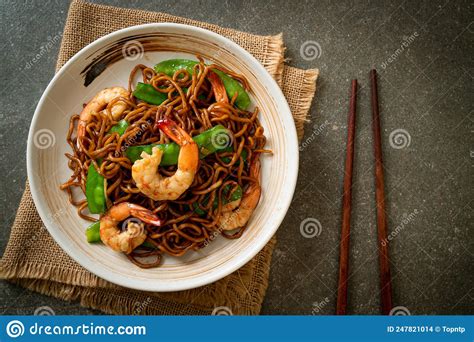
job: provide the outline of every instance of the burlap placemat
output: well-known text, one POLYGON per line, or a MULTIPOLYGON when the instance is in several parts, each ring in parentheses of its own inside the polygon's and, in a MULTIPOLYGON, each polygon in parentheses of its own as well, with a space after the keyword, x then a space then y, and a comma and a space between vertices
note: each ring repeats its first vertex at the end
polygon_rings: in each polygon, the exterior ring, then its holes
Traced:
MULTIPOLYGON (((235 314, 258 314, 268 285, 269 268, 275 241, 274 237, 257 256, 239 270, 221 280, 209 285, 196 289, 171 293, 155 293, 131 290, 110 283, 92 274, 73 261, 54 241, 45 228, 36 210, 27 183, 11 232, 10 239, 0 264, 0 276, 31 290, 66 300, 80 301, 81 305, 113 314, 164 314, 168 315, 191 314, 211 314, 215 307, 226 306, 235 314)), ((182 23, 202 27, 230 38, 255 56, 280 84, 291 108, 300 139, 303 133, 303 126, 315 92, 318 70, 302 70, 283 65, 284 48, 281 35, 273 36, 259 36, 196 21, 165 14, 91 4, 80 1, 73 1, 70 7, 64 32, 57 64, 57 70, 81 48, 100 37, 121 28, 145 23, 164 22, 182 23)))

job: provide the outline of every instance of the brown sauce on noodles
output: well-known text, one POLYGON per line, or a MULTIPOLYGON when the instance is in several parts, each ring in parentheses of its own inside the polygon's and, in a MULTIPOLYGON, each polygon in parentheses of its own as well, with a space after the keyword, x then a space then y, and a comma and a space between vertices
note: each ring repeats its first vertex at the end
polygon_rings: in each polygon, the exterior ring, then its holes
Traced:
MULTIPOLYGON (((167 94, 168 99, 158 107, 136 100, 131 94, 129 98, 118 98, 111 102, 104 111, 94 114, 87 124, 85 135, 78 144, 83 148, 78 148, 76 132, 79 115, 72 115, 66 139, 73 151, 66 154, 72 174, 69 180, 60 187, 69 193, 69 202, 77 207, 78 215, 86 220, 97 221, 88 214, 86 199, 76 199, 72 188, 80 188, 84 194, 88 167, 93 163, 100 174, 106 178, 107 207, 123 202, 135 203, 153 211, 164 223, 159 227, 146 225, 148 247, 141 246, 127 256, 138 266, 146 268, 158 266, 163 254, 181 256, 190 250, 196 250, 205 246, 219 234, 231 239, 238 238, 243 234, 245 226, 234 232, 222 232, 217 224, 222 205, 213 208, 214 199, 218 198, 220 204, 224 196, 223 187, 234 189, 238 184, 243 190, 251 182, 260 182, 249 176, 249 161, 263 152, 266 141, 258 116, 258 109, 251 111, 240 110, 234 106, 235 96, 228 103, 216 102, 211 86, 206 77, 210 69, 220 69, 249 88, 243 77, 216 65, 206 66, 201 58, 191 75, 185 70, 179 70, 171 77, 157 73, 151 68, 140 64, 133 69, 129 78, 128 90, 132 95, 134 80, 138 75, 142 82, 153 85, 156 89, 167 94), (142 194, 136 186, 131 174, 132 164, 123 151, 129 146, 171 142, 167 136, 153 128, 155 120, 170 117, 191 136, 197 135, 219 124, 224 126, 233 133, 233 152, 214 153, 199 161, 199 167, 192 184, 177 201, 155 201, 142 194), (107 133, 117 122, 112 119, 111 107, 119 101, 126 104, 126 110, 122 116, 130 125, 122 136, 107 133), (206 215, 199 215, 193 207, 194 202, 206 215), (243 157, 244 150, 246 154, 246 163, 243 157)), ((167 177, 176 171, 176 166, 160 167, 159 172, 167 177)))

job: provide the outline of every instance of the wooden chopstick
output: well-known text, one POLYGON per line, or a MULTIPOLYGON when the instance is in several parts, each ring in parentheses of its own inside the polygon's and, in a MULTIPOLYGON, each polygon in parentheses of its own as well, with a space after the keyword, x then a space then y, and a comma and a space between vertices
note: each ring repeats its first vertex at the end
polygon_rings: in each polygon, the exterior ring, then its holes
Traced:
POLYGON ((336 313, 338 315, 345 315, 347 306, 347 293, 348 277, 349 255, 350 227, 352 200, 352 178, 353 170, 354 148, 355 123, 357 95, 357 80, 352 80, 348 121, 348 127, 345 168, 344 181, 343 206, 342 215, 341 240, 340 245, 339 272, 338 289, 336 313))
POLYGON ((385 207, 384 180, 381 141, 380 124, 380 120, 377 85, 377 74, 375 69, 370 71, 371 93, 371 100, 373 119, 374 149, 375 161, 375 188, 377 211, 378 243, 379 253, 379 261, 381 288, 381 310, 383 315, 388 315, 392 308, 392 294, 389 256, 388 254, 387 223, 385 207))

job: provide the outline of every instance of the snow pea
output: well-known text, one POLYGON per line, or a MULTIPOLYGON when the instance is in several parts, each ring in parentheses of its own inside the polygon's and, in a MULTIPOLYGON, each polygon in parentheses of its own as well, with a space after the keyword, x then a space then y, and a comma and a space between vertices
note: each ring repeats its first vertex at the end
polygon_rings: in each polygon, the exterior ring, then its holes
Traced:
MULTIPOLYGON (((232 137, 231 132, 221 125, 217 125, 206 131, 192 138, 197 143, 201 159, 209 155, 218 151, 223 151, 231 147, 232 137)), ((141 158, 141 153, 145 151, 148 155, 152 153, 152 148, 155 146, 164 151, 160 165, 164 166, 177 165, 180 148, 176 143, 168 143, 166 144, 156 144, 136 146, 131 146, 126 149, 125 153, 132 163, 141 158)))
POLYGON ((133 92, 133 96, 143 101, 153 105, 159 105, 163 102, 168 98, 167 94, 157 91, 152 85, 143 83, 138 81, 136 88, 133 92))
MULTIPOLYGON (((250 104, 250 98, 248 94, 240 83, 220 70, 214 69, 213 70, 221 79, 223 83, 229 98, 233 97, 235 93, 237 93, 237 97, 235 101, 236 106, 242 110, 246 110, 250 104)), ((190 74, 192 74, 194 66, 199 63, 193 60, 183 59, 171 59, 160 62, 153 67, 157 73, 163 73, 171 77, 173 76, 175 72, 179 70, 184 69, 190 74)))
POLYGON ((112 127, 111 128, 108 133, 118 133, 120 136, 124 134, 126 130, 129 126, 129 124, 126 120, 122 119, 117 124, 112 127))
POLYGON ((99 214, 105 212, 106 207, 106 203, 104 183, 105 179, 96 169, 92 162, 89 167, 87 176, 86 185, 86 197, 88 204, 89 212, 95 214, 99 214))
POLYGON ((88 242, 91 243, 99 242, 101 241, 100 236, 100 221, 97 221, 93 223, 86 229, 86 237, 88 242))

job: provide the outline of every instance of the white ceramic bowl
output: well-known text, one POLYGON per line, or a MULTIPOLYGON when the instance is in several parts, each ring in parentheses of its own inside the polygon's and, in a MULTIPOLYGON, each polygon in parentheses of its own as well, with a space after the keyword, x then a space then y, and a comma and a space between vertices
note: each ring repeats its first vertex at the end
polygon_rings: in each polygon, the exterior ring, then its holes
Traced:
MULTIPOLYGON (((27 158, 28 174, 32 195, 38 211, 48 230, 58 244, 76 261, 91 272, 104 279, 126 287, 149 291, 174 291, 194 288, 219 280, 244 265, 260 251, 275 233, 287 211, 293 195, 298 173, 298 145, 294 122, 287 103, 278 85, 258 61, 235 43, 213 32, 186 25, 164 23, 140 25, 117 31, 97 40, 80 51, 64 65, 51 81, 40 100, 32 121, 28 139, 27 158), (68 179, 71 174, 64 153, 71 151, 66 141, 69 119, 73 113, 79 113, 83 104, 93 97, 95 93, 105 87, 120 85, 126 87, 129 73, 136 64, 141 63, 151 66, 164 59, 184 57, 193 57, 197 54, 244 75, 250 82, 252 102, 262 110, 260 116, 268 141, 268 147, 274 151, 273 155, 262 156, 262 197, 249 223, 249 227, 240 239, 228 240, 220 237, 198 252, 189 252, 186 256, 179 258, 164 256, 163 266, 152 269, 141 269, 132 264, 123 254, 117 253, 99 244, 92 245, 87 243, 84 233, 88 223, 77 216, 76 208, 69 204, 66 193, 59 189, 59 185, 68 179), (84 86, 84 74, 80 75, 93 60, 102 57, 115 59, 102 73, 96 72, 95 78, 88 86, 84 86)), ((89 73, 97 71, 97 66, 89 73)))

